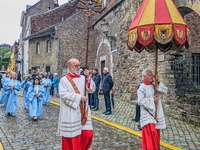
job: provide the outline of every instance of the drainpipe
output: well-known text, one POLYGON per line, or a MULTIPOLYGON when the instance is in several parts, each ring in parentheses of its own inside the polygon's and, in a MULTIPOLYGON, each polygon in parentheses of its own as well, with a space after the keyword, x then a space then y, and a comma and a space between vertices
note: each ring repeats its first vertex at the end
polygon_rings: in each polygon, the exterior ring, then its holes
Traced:
POLYGON ((53 36, 53 33, 51 33, 51 37, 58 39, 58 58, 57 62, 58 61, 57 63, 57 67, 58 71, 57 69, 58 79, 59 77, 59 44, 60 38, 56 36, 53 36))

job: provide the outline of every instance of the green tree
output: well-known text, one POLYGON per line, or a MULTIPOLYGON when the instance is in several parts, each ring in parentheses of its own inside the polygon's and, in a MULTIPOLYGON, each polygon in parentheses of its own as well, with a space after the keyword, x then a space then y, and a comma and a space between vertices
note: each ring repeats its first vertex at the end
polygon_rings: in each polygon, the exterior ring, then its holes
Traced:
POLYGON ((3 58, 5 54, 9 52, 10 52, 10 48, 8 47, 0 47, 0 53, 3 58))
POLYGON ((8 67, 9 62, 11 54, 10 49, 7 47, 0 47, 0 53, 2 57, 2 59, 0 61, 0 70, 4 64, 5 69, 9 68, 8 67))
POLYGON ((9 58, 10 60, 11 52, 9 50, 4 56, 4 58, 9 58))

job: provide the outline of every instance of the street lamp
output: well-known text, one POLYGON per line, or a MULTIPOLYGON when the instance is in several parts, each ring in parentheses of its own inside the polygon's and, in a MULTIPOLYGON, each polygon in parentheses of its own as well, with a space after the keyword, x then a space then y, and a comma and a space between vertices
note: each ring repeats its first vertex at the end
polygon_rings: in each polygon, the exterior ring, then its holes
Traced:
POLYGON ((107 38, 108 30, 108 24, 105 20, 104 18, 103 21, 101 24, 101 26, 103 30, 103 32, 106 36, 107 38))
POLYGON ((110 39, 111 41, 111 49, 115 48, 117 39, 116 38, 115 36, 108 36, 108 27, 109 23, 105 21, 107 20, 103 19, 103 23, 102 21, 101 25, 103 32, 106 36, 106 38, 110 39))

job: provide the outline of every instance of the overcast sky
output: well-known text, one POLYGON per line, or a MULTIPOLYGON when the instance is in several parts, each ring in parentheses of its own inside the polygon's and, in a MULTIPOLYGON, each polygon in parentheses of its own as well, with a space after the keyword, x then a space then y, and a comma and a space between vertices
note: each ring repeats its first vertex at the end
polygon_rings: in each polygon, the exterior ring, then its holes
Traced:
MULTIPOLYGON (((18 40, 20 36, 21 30, 20 22, 21 16, 22 11, 26 9, 26 5, 33 5, 39 1, 40 0, 0 0, 0 44, 4 43, 8 44, 13 45, 14 42, 18 40)), ((69 0, 58 0, 59 4, 60 5, 61 5, 67 2, 69 0)))

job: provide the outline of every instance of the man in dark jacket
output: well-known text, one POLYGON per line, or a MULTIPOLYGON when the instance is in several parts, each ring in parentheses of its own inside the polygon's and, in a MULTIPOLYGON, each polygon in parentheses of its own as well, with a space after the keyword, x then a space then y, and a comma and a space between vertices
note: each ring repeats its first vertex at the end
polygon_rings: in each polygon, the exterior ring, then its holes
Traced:
POLYGON ((17 77, 17 81, 18 79, 21 83, 21 76, 20 71, 18 71, 17 77))
MULTIPOLYGON (((53 74, 50 73, 52 72, 48 72, 48 77, 51 81, 52 83, 53 79, 53 74)), ((50 91, 50 95, 54 96, 53 95, 53 90, 54 88, 52 84, 50 91)))
POLYGON ((112 89, 113 85, 113 81, 111 75, 110 76, 109 71, 107 67, 104 67, 103 71, 104 75, 104 77, 102 83, 102 89, 104 93, 104 97, 106 109, 103 113, 106 115, 108 115, 112 114, 111 109, 110 94, 110 90, 112 89))
POLYGON ((96 85, 96 89, 94 93, 93 92, 94 98, 94 107, 92 108, 96 108, 93 110, 96 111, 98 110, 99 103, 99 100, 98 95, 99 89, 101 78, 100 73, 99 75, 98 70, 99 69, 95 68, 93 70, 93 78, 92 78, 96 85))

